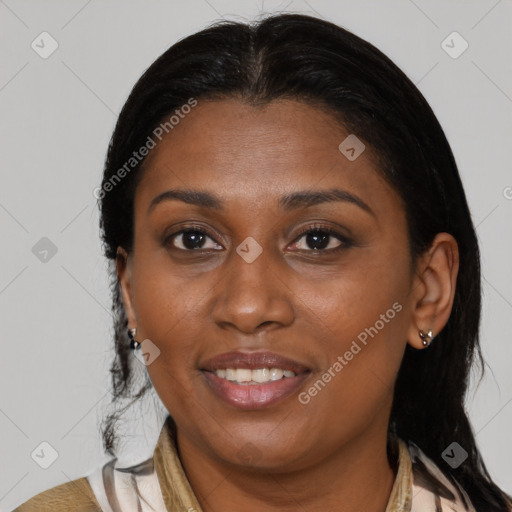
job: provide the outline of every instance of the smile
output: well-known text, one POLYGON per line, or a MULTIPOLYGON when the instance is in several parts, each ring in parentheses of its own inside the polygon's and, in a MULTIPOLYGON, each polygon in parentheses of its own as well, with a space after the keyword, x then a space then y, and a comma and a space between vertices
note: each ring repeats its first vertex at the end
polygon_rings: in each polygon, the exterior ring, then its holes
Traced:
POLYGON ((311 374, 310 370, 305 364, 283 355, 267 351, 233 351, 218 355, 201 363, 200 368, 210 391, 224 403, 239 409, 258 409, 268 407, 277 403, 297 392, 307 377, 311 374))

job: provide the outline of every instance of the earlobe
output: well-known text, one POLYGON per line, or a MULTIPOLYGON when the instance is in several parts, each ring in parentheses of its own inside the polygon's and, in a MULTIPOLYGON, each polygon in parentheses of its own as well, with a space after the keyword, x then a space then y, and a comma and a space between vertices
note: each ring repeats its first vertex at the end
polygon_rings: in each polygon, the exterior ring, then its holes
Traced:
POLYGON ((430 345, 434 339, 434 334, 432 330, 428 330, 426 333, 421 330, 419 330, 419 335, 421 339, 422 343, 422 344, 425 348, 429 346, 431 346, 430 345))
POLYGON ((412 297, 412 316, 408 334, 408 341, 411 346, 418 349, 427 348, 447 323, 452 309, 459 266, 459 256, 457 243, 453 236, 447 233, 439 233, 432 243, 430 248, 423 256, 418 263, 416 276, 413 282, 412 297))
POLYGON ((133 328, 137 325, 135 313, 133 305, 132 278, 131 262, 129 256, 124 248, 118 246, 116 258, 116 270, 119 284, 121 291, 124 307, 128 321, 129 328, 133 328))

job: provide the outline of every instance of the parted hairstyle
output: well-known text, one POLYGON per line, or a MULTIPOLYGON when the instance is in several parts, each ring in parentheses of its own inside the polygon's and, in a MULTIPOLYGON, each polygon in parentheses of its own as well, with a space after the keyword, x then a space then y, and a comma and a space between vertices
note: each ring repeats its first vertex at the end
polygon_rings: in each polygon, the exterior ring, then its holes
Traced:
MULTIPOLYGON (((455 160, 442 128, 427 102, 417 88, 393 62, 374 46, 335 24, 305 15, 279 14, 251 23, 223 21, 185 38, 170 47, 146 70, 133 88, 120 114, 108 148, 99 200, 101 233, 105 256, 109 260, 113 303, 115 355, 111 368, 114 405, 122 399, 129 399, 131 404, 143 397, 152 386, 149 376, 142 386, 134 390, 133 356, 127 334, 128 325, 114 263, 119 245, 129 253, 133 250, 135 190, 144 170, 144 159, 112 186, 106 186, 159 125, 192 98, 197 101, 237 98, 248 104, 259 105, 278 99, 292 99, 308 103, 327 111, 344 127, 374 149, 380 161, 379 171, 398 193, 405 206, 412 262, 428 249, 437 233, 446 232, 454 236, 459 247, 460 263, 452 312, 445 327, 428 350, 417 350, 407 345, 396 381, 389 430, 403 439, 413 441, 450 477, 456 478, 479 511, 505 512, 507 495, 492 481, 479 452, 465 406, 465 399, 471 368, 475 367, 483 376, 484 364, 479 344, 481 297, 480 257, 476 234, 455 160), (467 460, 454 470, 445 463, 440 454, 455 440, 469 453, 467 460)), ((115 456, 117 446, 116 423, 127 407, 117 409, 103 419, 102 432, 105 450, 115 456)))

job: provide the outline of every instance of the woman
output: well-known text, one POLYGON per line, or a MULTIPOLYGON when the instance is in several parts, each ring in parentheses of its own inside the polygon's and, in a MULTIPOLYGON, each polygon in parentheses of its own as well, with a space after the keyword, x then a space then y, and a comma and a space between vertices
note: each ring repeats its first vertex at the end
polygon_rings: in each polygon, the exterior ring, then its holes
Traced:
POLYGON ((103 441, 113 460, 92 474, 42 493, 16 510, 54 510, 283 511, 512 511, 512 500, 492 482, 480 455, 463 403, 473 360, 479 360, 480 271, 477 241, 456 164, 441 127, 422 95, 393 63, 370 44, 330 23, 302 15, 277 15, 252 25, 230 22, 220 23, 178 42, 153 63, 136 84, 121 113, 110 144, 101 188, 98 192, 105 254, 112 263, 116 357, 112 367, 115 398, 130 397, 135 357, 146 365, 149 378, 135 400, 153 386, 169 413, 152 458, 128 469, 116 464, 115 413, 107 419, 103 441))

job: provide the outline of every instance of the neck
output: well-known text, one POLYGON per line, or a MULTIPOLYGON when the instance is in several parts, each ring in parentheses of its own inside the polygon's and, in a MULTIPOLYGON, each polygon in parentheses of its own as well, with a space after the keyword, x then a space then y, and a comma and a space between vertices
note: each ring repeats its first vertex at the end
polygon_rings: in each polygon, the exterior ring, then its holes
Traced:
POLYGON ((294 471, 245 470, 237 466, 221 462, 207 455, 178 430, 177 441, 180 458, 191 486, 204 512, 212 512, 220 510, 237 510, 265 512, 286 512, 301 509, 312 511, 339 510, 345 512, 385 512, 396 475, 396 462, 388 457, 386 435, 361 435, 313 465, 294 471))

